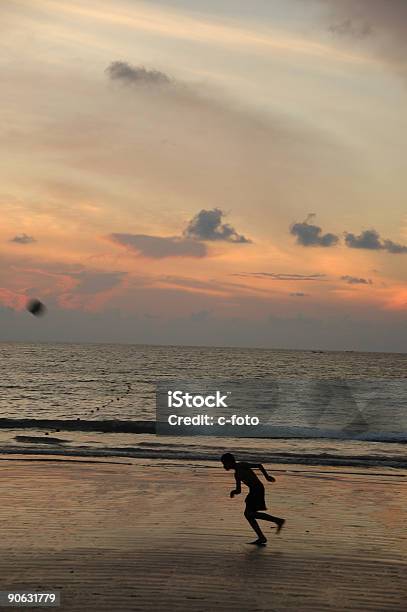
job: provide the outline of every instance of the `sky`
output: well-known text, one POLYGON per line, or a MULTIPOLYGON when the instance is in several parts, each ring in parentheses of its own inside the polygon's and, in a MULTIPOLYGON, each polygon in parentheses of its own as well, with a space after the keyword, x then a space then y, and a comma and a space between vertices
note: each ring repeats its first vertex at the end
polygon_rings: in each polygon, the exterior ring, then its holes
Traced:
POLYGON ((405 352, 407 337, 407 155, 407 3, 403 0, 201 0, 154 0, 146 3, 133 0, 6 0, 0 25, 0 131, 0 203, 3 221, 0 228, 0 340, 110 342, 405 352), (45 316, 35 317, 25 310, 29 298, 39 298, 48 308, 45 316))

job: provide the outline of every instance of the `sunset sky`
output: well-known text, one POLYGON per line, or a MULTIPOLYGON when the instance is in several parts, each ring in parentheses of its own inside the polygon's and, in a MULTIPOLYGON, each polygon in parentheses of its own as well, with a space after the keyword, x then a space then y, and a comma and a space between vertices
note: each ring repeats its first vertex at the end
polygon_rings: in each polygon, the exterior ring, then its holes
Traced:
POLYGON ((2 4, 0 25, 1 117, 0 203, 3 216, 0 232, 0 340, 61 340, 405 351, 407 339, 407 2, 400 0, 155 0, 146 3, 134 0, 8 0, 2 4), (47 315, 36 319, 24 309, 29 297, 37 297, 47 305, 47 315))

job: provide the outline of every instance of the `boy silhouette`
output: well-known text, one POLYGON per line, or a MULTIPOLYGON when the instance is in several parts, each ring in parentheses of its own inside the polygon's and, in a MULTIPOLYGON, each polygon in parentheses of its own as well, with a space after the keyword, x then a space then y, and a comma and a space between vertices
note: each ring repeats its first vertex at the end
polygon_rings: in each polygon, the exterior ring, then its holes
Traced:
POLYGON ((245 500, 246 506, 244 515, 258 537, 258 539, 250 544, 263 546, 268 542, 256 519, 265 520, 277 524, 277 533, 280 532, 285 522, 285 519, 273 516, 262 511, 267 509, 265 503, 265 487, 252 469, 259 469, 268 482, 275 482, 275 478, 269 475, 261 464, 257 464, 244 462, 236 462, 235 457, 230 453, 226 453, 220 458, 225 470, 234 470, 236 483, 236 488, 229 493, 231 498, 241 493, 241 481, 249 488, 249 492, 245 500))

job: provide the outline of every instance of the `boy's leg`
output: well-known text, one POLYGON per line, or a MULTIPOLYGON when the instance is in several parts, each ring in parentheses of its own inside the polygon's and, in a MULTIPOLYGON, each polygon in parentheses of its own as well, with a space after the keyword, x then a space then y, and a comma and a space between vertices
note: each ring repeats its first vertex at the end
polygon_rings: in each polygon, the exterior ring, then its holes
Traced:
POLYGON ((273 522, 277 524, 277 533, 280 531, 284 524, 285 523, 285 519, 279 518, 263 512, 257 512, 253 514, 255 519, 265 520, 271 522, 273 522))
POLYGON ((251 512, 246 509, 244 513, 245 518, 246 518, 250 525, 258 536, 258 542, 261 543, 265 543, 268 541, 267 540, 259 526, 255 518, 256 514, 251 512))

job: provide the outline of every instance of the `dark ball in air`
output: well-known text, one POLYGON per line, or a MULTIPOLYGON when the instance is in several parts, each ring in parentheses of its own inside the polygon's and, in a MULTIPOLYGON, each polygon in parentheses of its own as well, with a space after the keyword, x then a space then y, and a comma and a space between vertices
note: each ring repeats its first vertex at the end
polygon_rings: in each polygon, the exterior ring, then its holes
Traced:
POLYGON ((41 316, 45 314, 46 310, 46 308, 44 304, 37 299, 30 299, 28 302, 26 307, 29 312, 35 316, 41 316))

